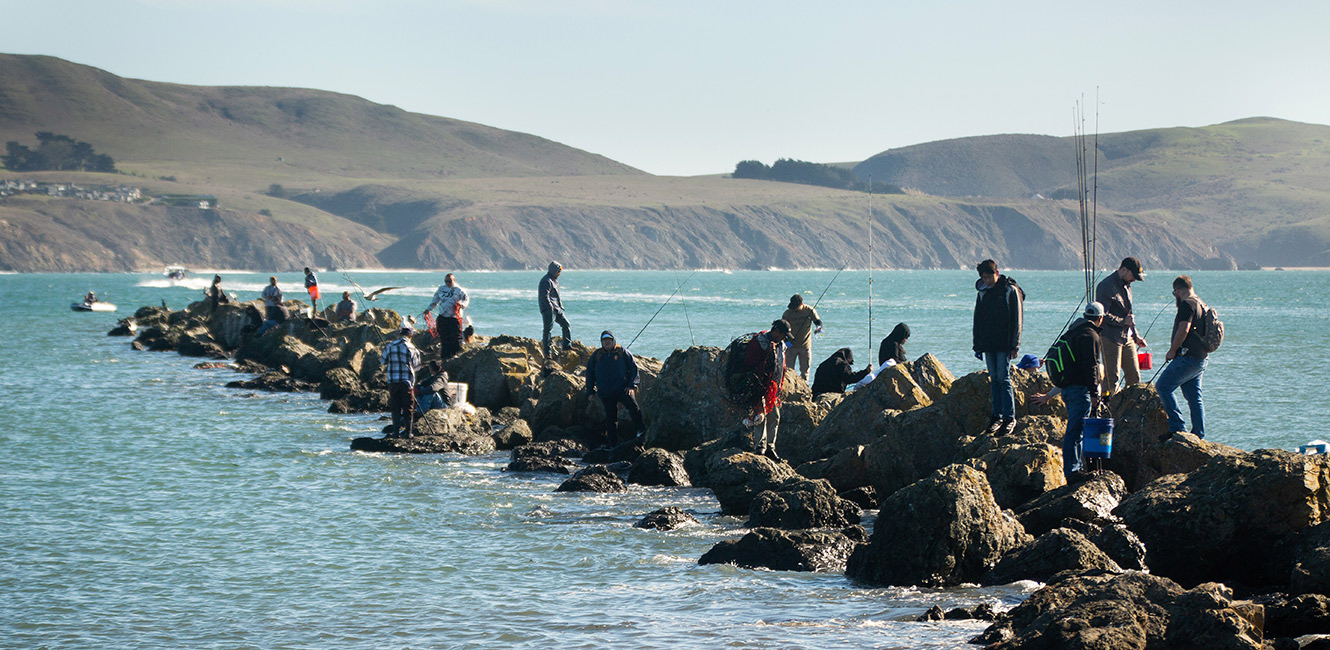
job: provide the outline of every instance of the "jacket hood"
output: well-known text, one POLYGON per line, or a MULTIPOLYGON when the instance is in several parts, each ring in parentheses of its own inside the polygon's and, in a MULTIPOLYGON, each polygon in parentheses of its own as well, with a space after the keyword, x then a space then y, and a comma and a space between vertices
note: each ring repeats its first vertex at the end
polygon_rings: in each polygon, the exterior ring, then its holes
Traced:
POLYGON ((898 323, 887 338, 887 342, 898 343, 902 343, 910 337, 911 332, 909 327, 904 323, 898 323))
POLYGON ((841 348, 834 352, 832 356, 835 357, 839 357, 852 366, 854 362, 851 348, 841 348))

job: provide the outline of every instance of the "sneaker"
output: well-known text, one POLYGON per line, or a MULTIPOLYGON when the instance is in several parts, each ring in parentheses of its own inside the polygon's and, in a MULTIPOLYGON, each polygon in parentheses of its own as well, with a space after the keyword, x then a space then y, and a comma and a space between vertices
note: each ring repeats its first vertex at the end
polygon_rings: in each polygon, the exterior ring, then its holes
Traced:
POLYGON ((1011 435, 1016 429, 1016 418, 1002 418, 999 430, 999 435, 1011 435))
POLYGON ((742 421, 743 426, 751 428, 760 425, 764 421, 765 415, 763 414, 757 414, 752 416, 744 418, 742 421))
POLYGON ((774 445, 770 445, 772 446, 767 447, 762 455, 774 461, 780 462, 782 460, 779 456, 774 445))
POLYGON ((1002 423, 1002 418, 998 416, 991 416, 989 422, 983 432, 986 435, 993 435, 998 431, 1002 423))

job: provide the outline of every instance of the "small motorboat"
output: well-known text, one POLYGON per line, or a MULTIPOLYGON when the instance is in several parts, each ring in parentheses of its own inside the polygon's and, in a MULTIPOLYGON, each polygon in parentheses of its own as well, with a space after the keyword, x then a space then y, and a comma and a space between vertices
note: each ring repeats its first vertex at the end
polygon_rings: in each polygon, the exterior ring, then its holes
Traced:
POLYGON ((115 312, 117 309, 116 305, 108 302, 100 301, 91 302, 83 301, 71 303, 70 307, 73 311, 80 312, 115 312))
POLYGON ((176 265, 166 267, 163 275, 170 280, 174 282, 185 279, 188 273, 188 269, 185 267, 176 265))

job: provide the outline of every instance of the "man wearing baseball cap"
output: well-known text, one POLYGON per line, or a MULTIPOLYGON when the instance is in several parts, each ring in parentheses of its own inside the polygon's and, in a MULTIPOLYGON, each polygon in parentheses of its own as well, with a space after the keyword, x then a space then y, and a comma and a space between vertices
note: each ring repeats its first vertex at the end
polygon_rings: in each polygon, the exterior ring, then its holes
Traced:
POLYGON ((621 442, 617 433, 618 405, 621 404, 627 409, 639 439, 645 432, 642 415, 635 398, 635 393, 640 379, 638 369, 631 354, 617 344, 612 332, 606 330, 601 333, 601 347, 592 354, 587 363, 586 383, 588 395, 598 395, 605 410, 606 428, 606 444, 613 448, 621 442))
POLYGON ((1066 405, 1067 417, 1067 426, 1062 443, 1064 475, 1069 482, 1084 470, 1082 447, 1084 431, 1084 419, 1097 409, 1100 398, 1099 389, 1100 326, 1104 323, 1105 313, 1104 306, 1097 302, 1091 302, 1086 308, 1081 318, 1072 323, 1065 337, 1071 351, 1070 384, 1064 388, 1055 388, 1047 394, 1038 394, 1033 397, 1035 403, 1044 404, 1060 392, 1066 405))
POLYGON ((389 403, 392 419, 392 431, 385 437, 411 437, 413 433, 413 418, 415 374, 420 365, 420 353, 411 341, 413 327, 404 321, 399 331, 399 338, 387 344, 381 354, 380 361, 384 370, 389 392, 389 403))
POLYGON ((1106 394, 1115 393, 1119 377, 1129 386, 1141 382, 1137 353, 1139 347, 1145 347, 1148 343, 1138 332, 1134 318, 1132 296, 1130 285, 1146 278, 1138 259, 1134 257, 1125 257, 1117 271, 1104 278, 1098 285, 1095 292, 1095 301, 1103 305, 1104 315, 1101 338, 1103 359, 1105 370, 1103 389, 1106 394))

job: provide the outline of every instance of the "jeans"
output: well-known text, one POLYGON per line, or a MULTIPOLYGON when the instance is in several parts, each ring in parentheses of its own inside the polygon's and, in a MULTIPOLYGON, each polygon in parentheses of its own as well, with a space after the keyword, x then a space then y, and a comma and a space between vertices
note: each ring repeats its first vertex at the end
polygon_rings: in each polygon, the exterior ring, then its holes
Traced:
POLYGON ((990 378, 992 406, 992 416, 1010 419, 1015 419, 1015 401, 1013 389, 1010 377, 1010 357, 1008 352, 984 352, 983 356, 990 378))
POLYGON ((415 409, 416 413, 422 416, 430 410, 438 409, 442 409, 447 406, 439 393, 435 392, 417 396, 415 404, 415 409))
POLYGON ((1084 468, 1082 447, 1084 420, 1089 414, 1092 404, 1092 399, 1089 387, 1081 385, 1071 385, 1062 389, 1062 396, 1066 406, 1068 421, 1062 444, 1064 476, 1069 479, 1073 473, 1084 468))
POLYGON ((1202 400, 1202 377, 1209 359, 1184 356, 1174 358, 1161 373, 1156 384, 1156 389, 1168 418, 1170 432, 1186 431, 1181 411, 1173 394, 1176 389, 1180 387, 1189 407, 1192 424, 1191 432, 1199 438, 1204 438, 1204 412, 1202 400))
POLYGON ((542 343, 542 350, 547 357, 550 356, 551 333, 553 325, 556 321, 561 326, 562 332, 562 346, 565 350, 570 348, 572 342, 569 324, 562 311, 556 312, 542 311, 543 326, 542 343))

